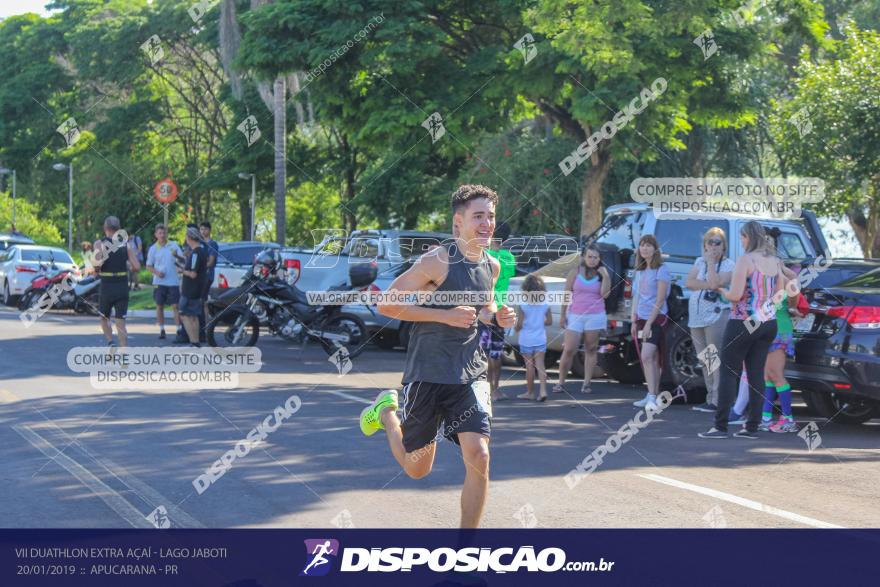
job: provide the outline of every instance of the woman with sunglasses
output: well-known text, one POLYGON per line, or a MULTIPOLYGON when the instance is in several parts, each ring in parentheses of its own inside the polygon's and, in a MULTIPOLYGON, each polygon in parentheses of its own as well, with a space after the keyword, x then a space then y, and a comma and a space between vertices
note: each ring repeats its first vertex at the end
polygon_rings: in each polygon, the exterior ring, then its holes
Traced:
POLYGON ((727 244, 725 231, 718 227, 712 227, 704 234, 702 242, 702 256, 697 258, 687 278, 685 285, 691 292, 689 300, 688 324, 696 352, 703 365, 703 377, 707 392, 706 402, 692 409, 713 414, 717 410, 718 396, 719 370, 711 367, 711 353, 703 353, 708 348, 714 346, 714 353, 720 353, 725 328, 730 315, 731 304, 719 295, 716 289, 730 285, 731 276, 735 265, 727 256, 727 244))

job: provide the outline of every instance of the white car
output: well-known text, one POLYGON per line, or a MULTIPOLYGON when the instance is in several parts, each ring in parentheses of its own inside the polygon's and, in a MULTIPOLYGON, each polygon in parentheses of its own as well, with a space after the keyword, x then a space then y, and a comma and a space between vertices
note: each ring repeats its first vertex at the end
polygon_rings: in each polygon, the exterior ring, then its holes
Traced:
POLYGON ((50 267, 53 263, 59 269, 68 269, 77 273, 79 269, 67 252, 62 248, 25 244, 16 244, 0 253, 0 288, 3 303, 7 305, 13 305, 21 294, 27 289, 31 282, 39 273, 41 263, 50 267))

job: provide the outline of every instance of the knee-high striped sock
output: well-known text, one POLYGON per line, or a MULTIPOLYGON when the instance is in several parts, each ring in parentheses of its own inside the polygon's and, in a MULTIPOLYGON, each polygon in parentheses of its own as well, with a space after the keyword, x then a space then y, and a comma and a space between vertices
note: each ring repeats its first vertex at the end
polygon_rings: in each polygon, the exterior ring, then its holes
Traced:
POLYGON ((773 405, 777 396, 777 389, 772 381, 765 381, 765 395, 762 414, 762 419, 768 421, 772 419, 773 405))
POLYGON ((792 404, 792 393, 790 384, 787 383, 781 386, 777 386, 775 389, 778 394, 780 402, 783 417, 788 420, 793 419, 792 404))

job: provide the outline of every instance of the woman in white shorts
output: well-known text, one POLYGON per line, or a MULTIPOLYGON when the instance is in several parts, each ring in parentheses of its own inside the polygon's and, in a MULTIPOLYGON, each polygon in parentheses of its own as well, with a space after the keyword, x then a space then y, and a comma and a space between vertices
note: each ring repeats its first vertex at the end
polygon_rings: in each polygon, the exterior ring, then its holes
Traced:
POLYGON ((571 305, 562 304, 560 325, 565 329, 563 354, 560 360, 559 381, 553 388, 554 393, 564 393, 565 380, 570 368, 572 360, 581 344, 582 336, 584 341, 584 378, 581 393, 591 393, 590 381, 597 358, 599 335, 607 326, 607 316, 605 310, 605 299, 610 293, 611 281, 607 270, 602 264, 599 250, 592 244, 582 251, 580 264, 567 275, 565 290, 571 294, 571 305))

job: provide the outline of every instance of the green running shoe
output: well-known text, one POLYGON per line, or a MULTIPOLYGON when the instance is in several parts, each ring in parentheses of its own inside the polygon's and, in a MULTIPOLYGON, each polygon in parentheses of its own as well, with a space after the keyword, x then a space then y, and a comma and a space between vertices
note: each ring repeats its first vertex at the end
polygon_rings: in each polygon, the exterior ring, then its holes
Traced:
POLYGON ((371 405, 367 407, 361 412, 360 419, 360 426, 361 430, 365 436, 371 436, 379 430, 384 429, 380 417, 383 410, 390 408, 394 410, 398 410, 398 395, 396 390, 387 390, 379 393, 371 405))

